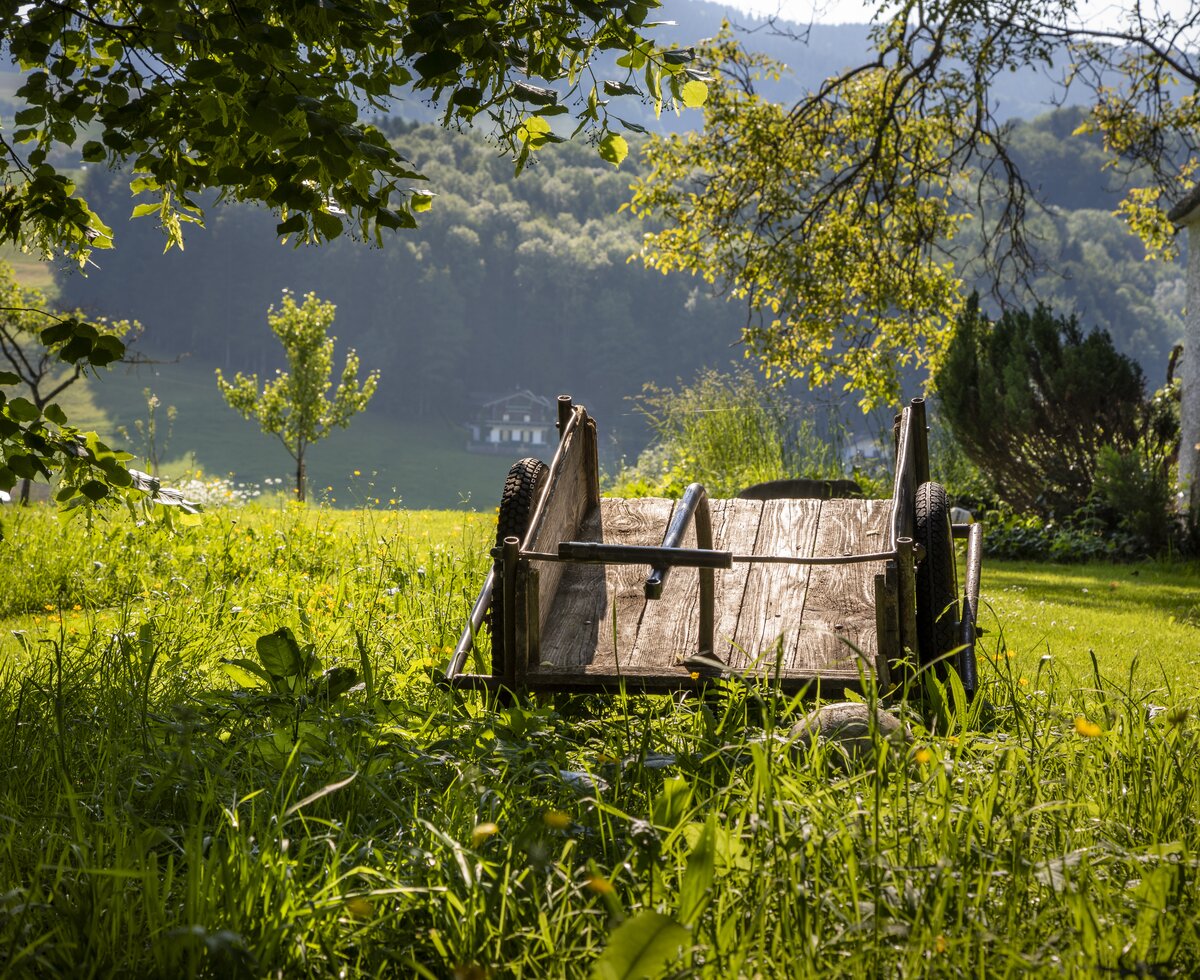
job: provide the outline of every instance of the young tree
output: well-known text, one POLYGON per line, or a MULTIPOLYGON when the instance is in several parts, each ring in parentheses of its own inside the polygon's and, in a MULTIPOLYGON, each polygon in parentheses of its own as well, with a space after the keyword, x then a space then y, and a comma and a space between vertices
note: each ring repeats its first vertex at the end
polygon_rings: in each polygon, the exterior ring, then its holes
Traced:
POLYGON ((218 386, 227 403, 245 418, 257 420, 265 433, 276 435, 295 461, 297 500, 306 501, 306 453, 312 443, 327 436, 333 427, 347 427, 351 418, 365 409, 378 384, 378 372, 372 372, 359 384, 359 360, 354 350, 349 350, 332 401, 326 396, 331 384, 336 337, 327 335, 336 313, 334 304, 319 300, 314 293, 306 294, 303 304, 298 306, 291 292, 285 289, 279 310, 272 306, 268 312, 269 326, 282 343, 290 370, 259 386, 258 376, 238 373, 232 382, 226 381, 219 368, 216 372, 218 386))

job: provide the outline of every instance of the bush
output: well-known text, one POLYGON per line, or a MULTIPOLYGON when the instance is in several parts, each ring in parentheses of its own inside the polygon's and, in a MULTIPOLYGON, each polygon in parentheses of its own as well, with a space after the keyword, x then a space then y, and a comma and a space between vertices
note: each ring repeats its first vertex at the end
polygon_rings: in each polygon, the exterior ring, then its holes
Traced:
POLYGON ((647 418, 655 437, 634 466, 622 469, 611 482, 610 491, 624 497, 655 495, 679 496, 690 482, 701 482, 713 497, 734 497, 742 488, 763 481, 801 476, 815 479, 840 478, 846 476, 839 449, 845 440, 839 428, 824 433, 811 412, 744 367, 727 373, 709 369, 702 372, 692 384, 666 390, 650 384, 636 400, 638 410, 647 418))
POLYGON ((1132 360, 1116 351, 1107 332, 1083 333, 1074 317, 1057 316, 1040 304, 1033 312, 1009 311, 993 323, 979 309, 978 296, 972 296, 960 317, 945 360, 935 379, 945 418, 968 458, 986 475, 998 497, 1016 509, 1061 519, 1078 511, 1091 498, 1101 447, 1110 447, 1125 456, 1142 448, 1146 410, 1142 371, 1132 360))

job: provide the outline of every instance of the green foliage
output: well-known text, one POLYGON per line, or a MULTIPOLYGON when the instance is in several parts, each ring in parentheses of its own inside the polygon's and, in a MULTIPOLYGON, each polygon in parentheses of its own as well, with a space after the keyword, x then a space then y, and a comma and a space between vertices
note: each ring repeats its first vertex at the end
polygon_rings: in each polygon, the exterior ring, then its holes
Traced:
POLYGON ((0 635, 0 719, 7 769, 0 791, 0 862, 7 884, 0 934, 12 975, 375 977, 393 974, 576 977, 604 969, 720 977, 981 976, 999 971, 1044 978, 1114 972, 1191 975, 1200 959, 1195 916, 1200 774, 1194 646, 1195 566, 985 568, 985 596, 994 612, 980 667, 984 688, 953 735, 930 732, 910 713, 911 746, 878 748, 852 772, 833 771, 829 744, 801 750, 786 734, 801 708, 764 687, 722 686, 703 699, 564 697, 510 706, 434 690, 427 674, 452 642, 486 568, 493 521, 484 515, 348 514, 294 506, 222 512, 178 538, 155 526, 109 521, 67 532, 41 507, 17 512, 22 546, 0 542, 0 607, 8 618, 0 635), (326 702, 257 680, 243 689, 221 663, 239 656, 261 668, 257 641, 273 634, 271 663, 290 671, 313 651, 329 667, 369 668, 372 681, 326 702), (281 723, 303 703, 299 726, 281 723))
POLYGON ((839 381, 869 408, 896 399, 901 369, 936 366, 944 343, 948 321, 959 303, 959 282, 951 262, 922 243, 951 241, 964 216, 956 210, 953 189, 960 165, 952 150, 965 121, 950 108, 922 104, 921 114, 907 117, 899 134, 877 120, 891 98, 896 76, 883 69, 861 71, 809 112, 807 101, 795 110, 763 99, 754 89, 760 79, 777 77, 782 67, 764 57, 746 54, 727 31, 700 54, 712 73, 703 132, 650 138, 642 154, 649 170, 636 182, 630 207, 636 215, 662 223, 646 237, 641 254, 644 263, 665 273, 678 270, 697 276, 748 306, 749 320, 742 337, 773 374, 805 376, 813 387, 839 381), (874 155, 862 158, 868 144, 874 155))
POLYGON ((640 455, 636 465, 617 474, 608 492, 618 496, 680 495, 689 483, 701 482, 713 497, 733 497, 741 489, 757 482, 799 476, 810 478, 839 478, 845 475, 837 449, 837 439, 827 440, 817 427, 815 419, 787 396, 744 367, 727 374, 711 369, 700 372, 693 384, 665 390, 650 383, 635 403, 655 434, 649 448, 640 455))
POLYGON ((26 75, 16 94, 15 128, 0 148, 7 164, 0 192, 0 238, 84 259, 92 249, 112 247, 114 217, 103 218, 81 197, 55 151, 81 142, 84 163, 133 167, 134 217, 156 216, 171 245, 182 245, 182 224, 203 221, 202 193, 213 188, 229 198, 263 202, 279 215, 278 234, 312 242, 335 239, 347 228, 380 241, 382 230, 413 227, 429 198, 415 188, 423 175, 367 120, 406 94, 433 100, 448 126, 468 125, 480 115, 523 166, 533 146, 529 136, 536 128, 555 141, 548 119, 573 112, 575 128, 607 139, 619 125, 588 66, 603 51, 622 52, 620 88, 662 106, 698 102, 688 51, 665 51, 646 38, 647 19, 658 0, 610 8, 577 1, 528 9, 487 0, 442 9, 403 2, 281 5, 270 0, 248 0, 237 5, 146 3, 134 8, 107 2, 79 11, 51 1, 7 6, 0 16, 6 51, 26 75))
POLYGON ((1095 331, 1085 335, 1074 317, 1056 316, 1044 305, 1031 312, 1009 311, 993 323, 980 309, 977 295, 972 297, 961 315, 946 359, 936 376, 937 391, 947 422, 968 457, 989 479, 996 494, 1018 511, 1034 510, 1063 517, 1081 508, 1091 495, 1100 448, 1108 445, 1122 452, 1132 452, 1139 443, 1143 410, 1143 378, 1135 362, 1116 352, 1107 333, 1095 331))
POLYGON ((130 491, 135 482, 124 465, 131 455, 112 450, 93 432, 81 432, 69 424, 63 409, 52 400, 81 378, 89 368, 104 367, 125 356, 124 338, 137 328, 128 322, 89 321, 79 312, 61 315, 47 311, 44 295, 35 289, 24 289, 14 280, 10 266, 0 262, 0 416, 0 489, 10 491, 17 482, 58 477, 56 499, 67 507, 103 500, 114 490, 130 491))
POLYGON ((281 307, 268 310, 268 323, 283 347, 291 371, 279 373, 259 388, 258 375, 246 376, 239 372, 231 383, 216 369, 218 387, 228 404, 246 418, 256 420, 265 433, 276 435, 296 462, 296 489, 298 501, 306 500, 306 478, 305 457, 311 443, 327 436, 334 427, 346 428, 353 416, 364 410, 377 388, 378 372, 371 372, 359 383, 359 360, 353 348, 349 350, 331 401, 326 395, 332 383, 335 337, 327 335, 335 315, 335 305, 319 300, 314 293, 308 293, 300 306, 289 291, 284 291, 281 307))

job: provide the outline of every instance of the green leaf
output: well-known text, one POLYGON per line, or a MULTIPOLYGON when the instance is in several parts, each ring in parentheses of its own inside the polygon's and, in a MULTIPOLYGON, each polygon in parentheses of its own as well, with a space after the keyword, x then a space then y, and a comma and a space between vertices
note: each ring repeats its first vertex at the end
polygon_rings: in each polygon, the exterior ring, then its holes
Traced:
POLYGON ((599 146, 600 157, 618 167, 628 154, 628 144, 624 137, 610 133, 601 142, 599 146))
POLYGON ((688 859, 679 895, 679 915, 683 923, 690 925, 697 920, 710 899, 710 892, 715 876, 716 842, 716 815, 711 813, 700 835, 693 845, 688 859))
POLYGON ((109 489, 107 485, 97 480, 90 480, 79 486, 79 492, 93 502, 98 502, 108 495, 109 489))
POLYGON ((426 53, 415 61, 414 67, 418 74, 427 79, 445 75, 455 71, 462 63, 462 58, 456 51, 449 49, 441 49, 426 53))
POLYGON ((7 414, 13 419, 20 422, 29 422, 39 418, 40 413, 34 404, 24 397, 17 397, 9 400, 7 404, 7 414))
POLYGON ((411 199, 411 206, 413 211, 418 213, 428 211, 432 207, 433 199, 433 194, 414 192, 411 199))
POLYGON ((300 213, 296 213, 276 226, 276 235, 284 236, 296 232, 301 232, 305 230, 306 224, 305 216, 300 213))
POLYGON ((161 212, 162 209, 161 204, 153 203, 143 203, 135 206, 131 214, 131 218, 135 218, 161 212))
POLYGON ((320 235, 329 241, 337 237, 343 232, 343 223, 339 217, 326 211, 318 211, 313 213, 313 224, 320 235))
POLYGON ((261 680, 266 680, 269 684, 269 678, 264 677, 262 669, 252 662, 243 658, 222 660, 220 667, 240 687, 244 689, 254 689, 260 687, 261 680))
POLYGON ((645 910, 621 924, 611 935, 604 951, 595 963, 592 976, 598 980, 647 980, 662 973, 669 963, 676 959, 691 940, 691 934, 686 929, 667 916, 652 910, 645 910))
POLYGON ((303 671, 303 660, 300 648, 291 629, 285 626, 272 633, 260 637, 256 642, 256 650, 263 666, 273 678, 284 678, 300 675, 303 671))
POLYGON ((651 814, 653 823, 657 826, 671 831, 683 821, 691 801, 691 792, 686 780, 681 777, 669 777, 664 780, 662 789, 653 802, 651 814))
POLYGON ((704 105, 707 100, 708 92, 708 87, 706 83, 696 80, 691 80, 683 85, 681 91, 681 99, 685 107, 692 108, 698 108, 704 105))
POLYGON ((0 371, 0 385, 15 385, 20 383, 20 377, 15 373, 8 371, 0 371))
POLYGON ((57 403, 51 403, 45 409, 43 414, 46 419, 58 425, 67 425, 68 419, 65 413, 57 403))

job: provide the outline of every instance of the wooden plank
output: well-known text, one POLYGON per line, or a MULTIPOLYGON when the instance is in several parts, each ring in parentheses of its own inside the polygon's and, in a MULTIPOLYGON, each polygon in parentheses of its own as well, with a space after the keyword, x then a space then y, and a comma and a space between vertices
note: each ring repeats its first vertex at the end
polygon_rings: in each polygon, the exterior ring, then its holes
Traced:
MULTIPOLYGON (((578 539, 580 528, 590 509, 589 492, 592 476, 588 471, 593 461, 590 450, 588 426, 595 426, 581 407, 576 407, 571 421, 555 455, 543 500, 523 543, 524 550, 556 551, 559 541, 578 539)), ((540 570, 538 604, 540 619, 538 633, 544 636, 547 624, 554 613, 554 602, 563 572, 563 566, 548 564, 540 570)))
MULTIPOLYGON (((794 645, 793 636, 802 624, 810 570, 810 566, 754 564, 749 571, 729 661, 730 667, 739 671, 759 673, 769 676, 774 673, 778 650, 785 656, 782 666, 787 667, 787 653, 794 645)), ((808 557, 813 556, 821 500, 776 500, 764 502, 754 554, 808 557)))
MULTIPOLYGON (((683 662, 698 652, 699 602, 699 577, 695 569, 677 568, 670 573, 661 599, 647 603, 633 653, 625 668, 632 671, 692 672, 683 662)), ((753 552, 763 505, 759 500, 711 500, 710 504, 714 549, 746 554, 753 552)), ((730 568, 715 571, 715 657, 727 663, 751 566, 739 563, 730 568)), ((694 525, 683 542, 684 547, 695 546, 694 525)))
MULTIPOLYGON (((544 622, 539 672, 579 671, 585 668, 615 673, 624 668, 635 645, 644 607, 643 582, 650 568, 637 565, 610 565, 554 564, 562 576, 554 600, 554 615, 544 622)), ((658 498, 625 499, 602 499, 600 508, 589 515, 580 528, 579 540, 600 540, 616 544, 651 545, 660 543, 673 508, 672 501, 658 498)), ((543 564, 543 578, 551 563, 543 564)))
MULTIPOLYGON (((876 610, 875 576, 885 571, 886 562, 814 566, 809 579, 802 624, 789 651, 788 669, 794 673, 826 677, 838 675, 857 679, 860 652, 866 672, 874 672, 879 649, 876 610)), ((892 513, 891 501, 838 499, 822 502, 814 554, 836 556, 885 550, 892 513)))

